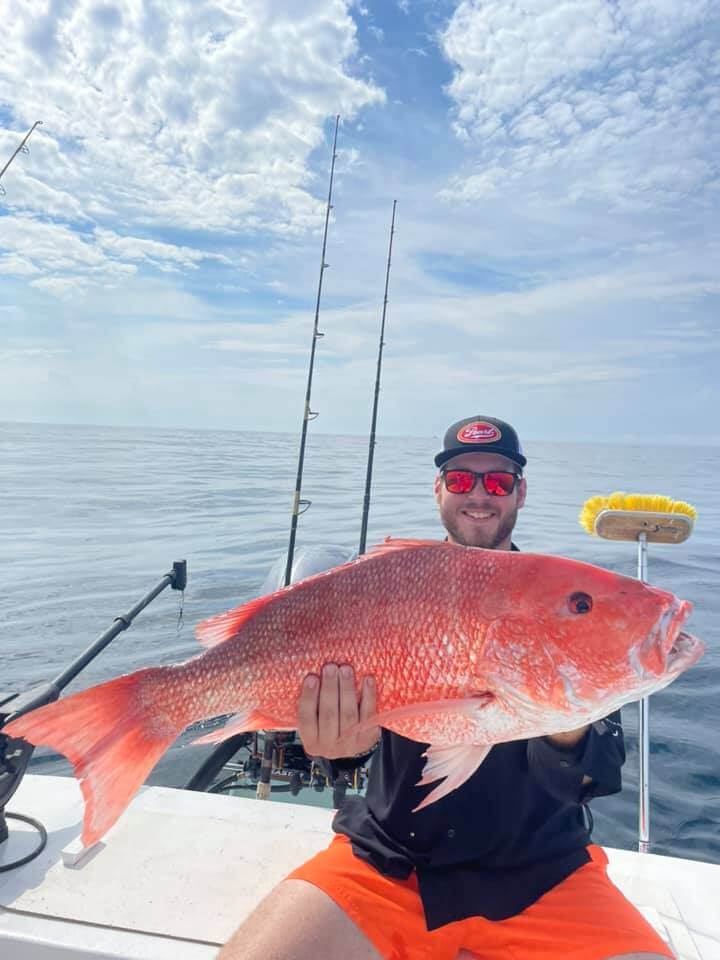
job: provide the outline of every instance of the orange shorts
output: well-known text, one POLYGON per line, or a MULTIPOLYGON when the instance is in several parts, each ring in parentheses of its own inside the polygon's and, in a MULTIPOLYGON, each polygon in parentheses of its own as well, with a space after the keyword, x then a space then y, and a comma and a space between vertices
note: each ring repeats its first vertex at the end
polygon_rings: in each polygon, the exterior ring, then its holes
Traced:
POLYGON ((357 925, 385 960, 454 960, 462 948, 485 960, 600 960, 628 953, 655 953, 672 959, 674 953, 609 879, 606 872, 607 858, 601 847, 592 844, 588 849, 592 859, 516 916, 497 922, 476 916, 427 931, 415 873, 406 880, 390 879, 354 855, 348 837, 337 835, 328 848, 291 873, 287 879, 299 879, 312 883, 333 899, 357 925))

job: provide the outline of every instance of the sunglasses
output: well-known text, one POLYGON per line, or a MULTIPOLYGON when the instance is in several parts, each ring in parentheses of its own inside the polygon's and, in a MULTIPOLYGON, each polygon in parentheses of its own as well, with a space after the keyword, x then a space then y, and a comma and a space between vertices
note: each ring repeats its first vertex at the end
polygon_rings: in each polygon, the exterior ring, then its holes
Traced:
POLYGON ((472 491, 480 479, 486 494, 503 497, 511 494, 515 488, 517 481, 522 478, 516 473, 498 470, 485 472, 478 472, 468 469, 449 469, 442 472, 446 489, 453 494, 466 494, 472 491))

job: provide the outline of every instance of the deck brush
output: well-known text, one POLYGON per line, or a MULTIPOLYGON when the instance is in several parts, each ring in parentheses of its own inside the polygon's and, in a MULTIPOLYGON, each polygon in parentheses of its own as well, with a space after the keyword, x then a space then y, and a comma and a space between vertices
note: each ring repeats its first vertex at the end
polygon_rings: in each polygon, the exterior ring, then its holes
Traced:
POLYGON ((584 503, 578 521, 588 533, 608 539, 636 541, 640 534, 645 534, 648 541, 680 543, 690 535, 698 511, 687 502, 656 494, 638 494, 615 492, 608 496, 593 496, 584 503))

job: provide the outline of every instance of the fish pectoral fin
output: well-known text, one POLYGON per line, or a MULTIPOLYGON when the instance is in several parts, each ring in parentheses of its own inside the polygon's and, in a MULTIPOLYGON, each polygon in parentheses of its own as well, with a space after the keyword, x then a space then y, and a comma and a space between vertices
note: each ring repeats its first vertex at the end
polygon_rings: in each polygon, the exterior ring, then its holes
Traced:
POLYGON ((442 782, 423 799, 411 812, 416 812, 433 803, 452 792, 464 783, 480 766, 492 748, 492 744, 462 744, 453 746, 430 746, 424 755, 426 759, 422 777, 415 786, 426 785, 442 778, 442 782))
POLYGON ((375 714, 353 728, 353 732, 361 732, 376 726, 382 726, 392 730, 403 721, 425 719, 429 721, 436 715, 442 716, 455 715, 473 717, 482 709, 494 701, 495 695, 489 691, 482 691, 467 697, 448 698, 432 701, 425 701, 408 704, 375 714))
POLYGON ((239 733, 266 730, 278 731, 283 730, 295 730, 297 723, 290 720, 271 717, 251 708, 237 713, 223 726, 193 741, 191 745, 219 743, 239 733))

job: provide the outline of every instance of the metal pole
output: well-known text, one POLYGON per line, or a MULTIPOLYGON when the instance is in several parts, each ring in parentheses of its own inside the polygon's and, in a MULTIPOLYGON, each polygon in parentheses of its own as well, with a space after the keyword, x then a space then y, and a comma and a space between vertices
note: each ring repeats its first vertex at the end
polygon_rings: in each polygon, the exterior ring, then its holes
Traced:
POLYGON ((359 549, 359 555, 364 554, 366 547, 367 531, 371 493, 372 476, 379 399, 383 348, 385 344, 384 338, 387 306, 388 302, 388 292, 395 218, 397 200, 393 200, 393 204, 387 264, 383 305, 376 374, 375 389, 370 433, 368 457, 359 549))
MULTIPOLYGON (((0 179, 1 179, 19 152, 28 152, 25 145, 37 126, 41 125, 44 122, 40 120, 35 122, 5 165, 0 172, 0 179)), ((0 184, 0 196, 5 193, 4 189, 0 184)))
POLYGON ((317 340, 324 335, 318 332, 318 323, 324 272, 328 265, 325 261, 329 219, 332 206, 332 195, 338 128, 340 118, 337 114, 335 127, 328 194, 325 217, 320 270, 315 312, 303 419, 296 482, 293 503, 291 525, 284 582, 287 587, 291 581, 298 516, 310 505, 309 501, 301 501, 301 490, 308 422, 317 417, 317 413, 310 410, 310 402, 317 340))
MULTIPOLYGON (((648 853, 650 848, 649 833, 649 798, 650 794, 649 779, 649 698, 645 697, 639 701, 638 729, 639 735, 639 811, 638 848, 639 852, 648 853)), ((642 582, 647 583, 647 535, 644 531, 638 535, 638 579, 642 582)))

